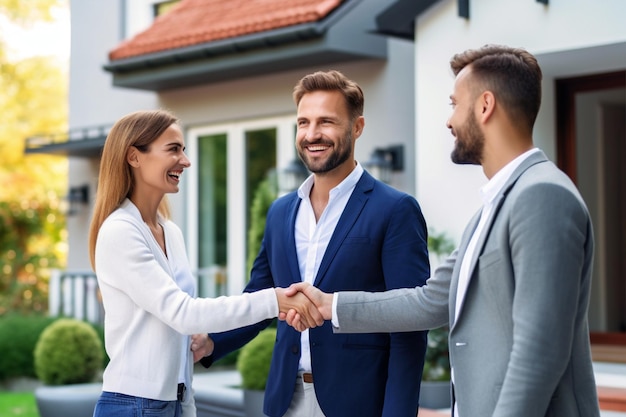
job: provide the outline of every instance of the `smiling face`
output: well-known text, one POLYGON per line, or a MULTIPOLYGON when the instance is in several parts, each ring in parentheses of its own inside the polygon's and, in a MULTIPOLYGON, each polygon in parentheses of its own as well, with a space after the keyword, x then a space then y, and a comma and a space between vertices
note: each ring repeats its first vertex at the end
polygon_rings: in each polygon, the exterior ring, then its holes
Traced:
POLYGON ((345 99, 339 91, 313 91, 304 95, 298 104, 297 115, 297 123, 296 146, 299 156, 310 171, 316 174, 322 174, 347 168, 349 173, 354 167, 354 144, 361 132, 363 125, 363 117, 359 117, 353 123, 350 119, 345 99))
POLYGON ((458 75, 455 82, 453 94, 450 97, 452 109, 452 113, 447 122, 447 126, 455 138, 455 146, 451 154, 452 161, 457 164, 469 164, 480 165, 483 158, 485 139, 484 135, 479 126, 475 111, 476 98, 470 87, 469 72, 469 67, 465 67, 458 75))
POLYGON ((179 192, 180 177, 184 169, 190 167, 190 162, 184 152, 185 148, 183 137, 180 127, 176 124, 172 124, 154 141, 150 144, 147 151, 143 152, 134 147, 130 148, 128 156, 129 162, 134 169, 135 189, 162 194, 179 192))

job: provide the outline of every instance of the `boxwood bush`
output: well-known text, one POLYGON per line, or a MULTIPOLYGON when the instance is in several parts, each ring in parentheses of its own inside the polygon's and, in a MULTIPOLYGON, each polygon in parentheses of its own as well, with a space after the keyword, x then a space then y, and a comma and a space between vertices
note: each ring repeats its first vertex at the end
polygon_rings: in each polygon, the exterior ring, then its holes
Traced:
POLYGON ((103 352, 101 340, 95 329, 87 323, 76 319, 63 318, 56 321, 48 326, 42 333, 35 347, 34 356, 35 371, 39 379, 47 385, 57 385, 92 382, 97 374, 101 370, 103 362, 103 352))
POLYGON ((269 372, 272 355, 276 338, 276 328, 267 328, 259 333, 258 335, 241 349, 237 362, 237 368, 241 375, 242 379, 242 386, 244 389, 257 390, 264 390, 269 372))
POLYGON ((50 317, 37 315, 24 316, 18 315, 5 315, 0 317, 0 381, 16 377, 36 377, 33 360, 33 353, 38 339, 40 335, 46 327, 52 323, 55 319, 50 317))

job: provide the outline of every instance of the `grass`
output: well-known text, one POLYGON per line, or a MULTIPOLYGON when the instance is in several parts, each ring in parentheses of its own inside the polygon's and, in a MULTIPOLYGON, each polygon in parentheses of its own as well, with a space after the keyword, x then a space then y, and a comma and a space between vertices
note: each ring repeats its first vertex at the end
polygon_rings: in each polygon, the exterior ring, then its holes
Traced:
POLYGON ((5 417, 39 417, 39 415, 34 395, 32 392, 0 392, 0 416, 5 417))

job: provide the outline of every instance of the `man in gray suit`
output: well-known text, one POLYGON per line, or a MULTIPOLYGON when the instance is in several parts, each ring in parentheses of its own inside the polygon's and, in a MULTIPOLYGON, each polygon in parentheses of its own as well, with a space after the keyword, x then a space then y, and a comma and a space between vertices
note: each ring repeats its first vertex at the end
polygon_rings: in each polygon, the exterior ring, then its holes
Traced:
MULTIPOLYGON (((450 63, 456 77, 451 102, 453 110, 447 125, 456 139, 451 158, 457 164, 480 164, 489 182, 481 189, 484 205, 467 226, 459 247, 435 272, 424 287, 388 291, 383 293, 345 292, 326 294, 305 284, 297 284, 291 291, 301 290, 317 305, 325 319, 332 319, 335 331, 340 333, 416 331, 450 324, 450 357, 453 373, 453 414, 461 417, 512 416, 525 417, 599 417, 599 409, 591 357, 587 319, 593 252, 592 224, 584 202, 573 183, 533 145, 532 130, 540 106, 542 73, 535 58, 525 50, 493 45, 455 55, 450 63)), ((302 327, 295 312, 290 312, 285 319, 297 328, 302 327)))

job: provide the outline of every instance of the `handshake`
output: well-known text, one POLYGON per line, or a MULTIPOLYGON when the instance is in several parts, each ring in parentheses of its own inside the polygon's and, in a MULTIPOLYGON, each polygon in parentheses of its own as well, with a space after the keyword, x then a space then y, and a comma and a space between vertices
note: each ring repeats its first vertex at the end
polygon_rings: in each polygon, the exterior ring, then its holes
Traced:
POLYGON ((291 326, 300 331, 323 325, 324 320, 330 320, 332 316, 332 310, 333 294, 329 294, 325 293, 308 283, 303 282, 293 284, 287 288, 275 288, 279 309, 279 320, 285 321, 291 326))
MULTIPOLYGON (((275 288, 279 309, 278 320, 285 321, 295 329, 301 332, 309 328, 320 326, 327 320, 331 320, 332 312, 333 294, 329 294, 325 293, 308 283, 304 282, 293 284, 287 288, 275 288)), ((214 342, 206 333, 192 335, 190 349, 193 353, 194 362, 197 362, 204 357, 212 354, 214 349, 214 342)))

